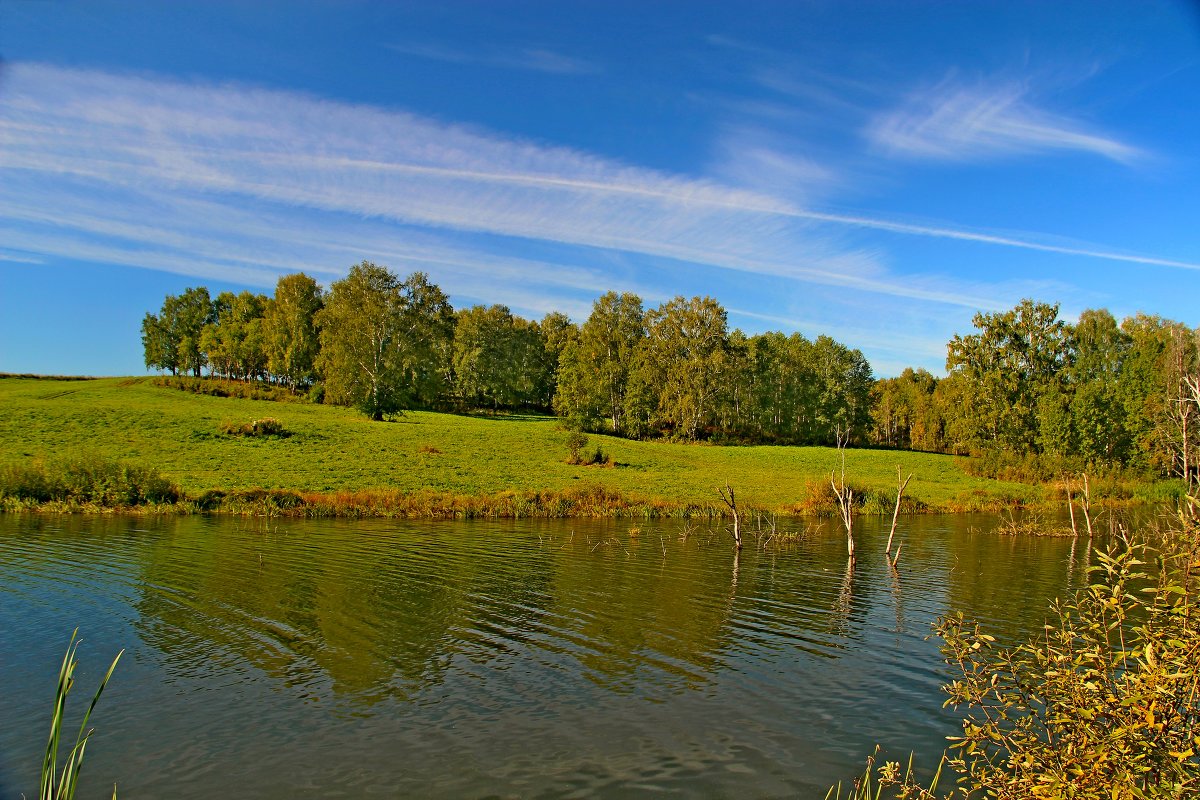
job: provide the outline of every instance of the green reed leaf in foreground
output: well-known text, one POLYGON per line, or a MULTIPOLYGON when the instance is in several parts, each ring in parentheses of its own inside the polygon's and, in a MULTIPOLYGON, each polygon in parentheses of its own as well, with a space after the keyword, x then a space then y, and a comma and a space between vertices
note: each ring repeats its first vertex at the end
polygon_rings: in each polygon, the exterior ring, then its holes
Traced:
POLYGON ((92 732, 87 726, 90 717, 124 650, 118 653, 101 682, 83 718, 74 743, 66 755, 66 762, 59 772, 57 762, 68 696, 74 684, 74 673, 78 663, 76 656, 79 643, 76 629, 72 635, 59 673, 50 732, 40 777, 39 800, 67 800, 74 796, 83 762, 87 742, 92 732))

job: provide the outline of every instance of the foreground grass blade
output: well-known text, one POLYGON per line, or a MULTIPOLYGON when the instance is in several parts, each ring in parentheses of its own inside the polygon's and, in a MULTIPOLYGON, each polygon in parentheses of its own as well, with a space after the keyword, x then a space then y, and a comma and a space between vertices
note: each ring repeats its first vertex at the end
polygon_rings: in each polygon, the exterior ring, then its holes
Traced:
MULTIPOLYGON (((40 778, 39 800, 68 800, 74 796, 85 753, 87 741, 92 732, 86 726, 124 651, 117 654, 101 682, 82 721, 74 743, 70 750, 60 774, 57 761, 65 715, 67 699, 74 683, 74 673, 78 663, 76 655, 79 644, 76 628, 72 635, 59 672, 50 732, 40 778)), ((114 799, 117 790, 114 785, 114 799)))

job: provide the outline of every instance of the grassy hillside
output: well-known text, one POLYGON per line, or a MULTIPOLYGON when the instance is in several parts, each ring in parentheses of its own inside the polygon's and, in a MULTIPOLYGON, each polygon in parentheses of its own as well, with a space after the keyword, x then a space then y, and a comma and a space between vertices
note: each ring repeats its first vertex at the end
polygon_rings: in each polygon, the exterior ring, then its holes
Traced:
MULTIPOLYGON (((387 489, 408 492, 429 489, 467 495, 484 495, 507 491, 562 491, 595 484, 627 495, 676 503, 710 503, 716 501, 716 487, 731 483, 743 504, 787 512, 828 484, 829 472, 839 461, 835 449, 815 447, 733 447, 637 442, 590 434, 590 448, 601 447, 617 461, 616 467, 568 465, 565 433, 551 417, 482 418, 423 412, 412 412, 393 422, 373 423, 355 411, 336 407, 209 397, 154 386, 148 378, 124 378, 66 381, 0 378, 0 466, 83 453, 129 460, 155 467, 193 496, 210 489, 283 488, 312 493, 387 489), (223 423, 247 423, 265 417, 277 417, 291 434, 288 438, 240 438, 222 433, 223 423)), ((966 476, 952 456, 853 449, 846 454, 847 477, 853 485, 881 494, 895 492, 896 465, 915 475, 907 494, 936 510, 959 510, 1041 500, 1041 488, 966 476)))

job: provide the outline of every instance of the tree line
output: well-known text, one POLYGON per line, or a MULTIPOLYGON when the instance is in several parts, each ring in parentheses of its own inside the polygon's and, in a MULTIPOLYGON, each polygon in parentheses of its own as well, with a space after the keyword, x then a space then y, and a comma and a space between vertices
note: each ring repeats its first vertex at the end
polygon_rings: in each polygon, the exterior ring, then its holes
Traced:
POLYGON ((996 453, 1041 458, 1052 464, 1070 460, 1080 465, 1107 465, 1178 476, 1194 484, 1200 457, 1200 415, 1189 395, 1200 373, 1200 330, 1157 316, 1138 314, 1118 322, 1108 310, 1085 310, 1074 326, 1058 319, 1059 306, 1025 300, 1009 311, 974 316, 975 333, 955 336, 948 344, 947 377, 939 380, 925 371, 906 370, 900 377, 878 381, 873 390, 873 442, 890 446, 962 454, 996 453))
POLYGON ((986 453, 1139 469, 1196 477, 1200 420, 1186 399, 1189 384, 1200 372, 1199 333, 1181 323, 1141 314, 1118 323, 1108 310, 1086 310, 1074 325, 1059 319, 1059 306, 1027 300, 1007 312, 976 314, 973 333, 955 336, 947 345, 947 378, 911 368, 896 378, 876 380, 863 354, 830 338, 771 332, 750 336, 728 326, 726 310, 712 297, 676 298, 648 310, 637 295, 610 292, 597 299, 587 320, 576 326, 561 312, 526 321, 501 304, 454 310, 443 292, 419 271, 402 280, 386 268, 363 261, 325 291, 303 272, 280 278, 273 297, 225 292, 213 299, 202 286, 165 299, 159 314, 146 314, 142 328, 146 366, 166 372, 276 382, 297 391, 315 389, 325 402, 355 406, 375 420, 411 408, 552 411, 576 428, 631 437, 778 444, 835 444, 840 436, 856 444, 963 454, 986 453))

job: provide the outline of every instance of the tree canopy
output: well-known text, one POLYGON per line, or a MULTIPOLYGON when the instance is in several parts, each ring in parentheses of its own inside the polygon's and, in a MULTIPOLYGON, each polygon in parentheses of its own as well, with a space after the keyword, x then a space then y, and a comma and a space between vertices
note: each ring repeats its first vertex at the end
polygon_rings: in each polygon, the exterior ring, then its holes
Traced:
POLYGON ((1059 318, 1059 306, 1027 299, 1008 311, 975 314, 972 333, 955 335, 947 345, 946 378, 911 368, 894 378, 876 380, 863 354, 829 337, 769 332, 750 336, 729 328, 726 310, 713 297, 676 297, 648 310, 636 294, 609 292, 596 299, 588 318, 578 325, 559 312, 539 321, 523 319, 504 305, 477 305, 454 312, 444 292, 420 272, 402 278, 365 260, 325 291, 303 272, 280 277, 273 296, 222 291, 214 300, 203 286, 165 297, 160 313, 144 315, 141 332, 146 366, 172 373, 274 381, 296 390, 318 383, 325 401, 356 406, 376 421, 409 408, 552 410, 576 428, 632 437, 795 444, 834 444, 840 433, 852 443, 962 454, 1000 454, 1013 459, 1041 459, 1046 469, 1111 466, 1200 479, 1200 414, 1187 398, 1200 373, 1200 333, 1180 323, 1140 314, 1119 322, 1106 309, 1086 309, 1074 325, 1059 318))
POLYGON ((434 396, 448 372, 449 346, 453 328, 452 313, 445 295, 421 273, 414 273, 402 282, 387 268, 365 261, 351 268, 346 278, 334 282, 316 319, 321 345, 319 364, 325 378, 326 395, 333 401, 356 406, 376 421, 434 396))

